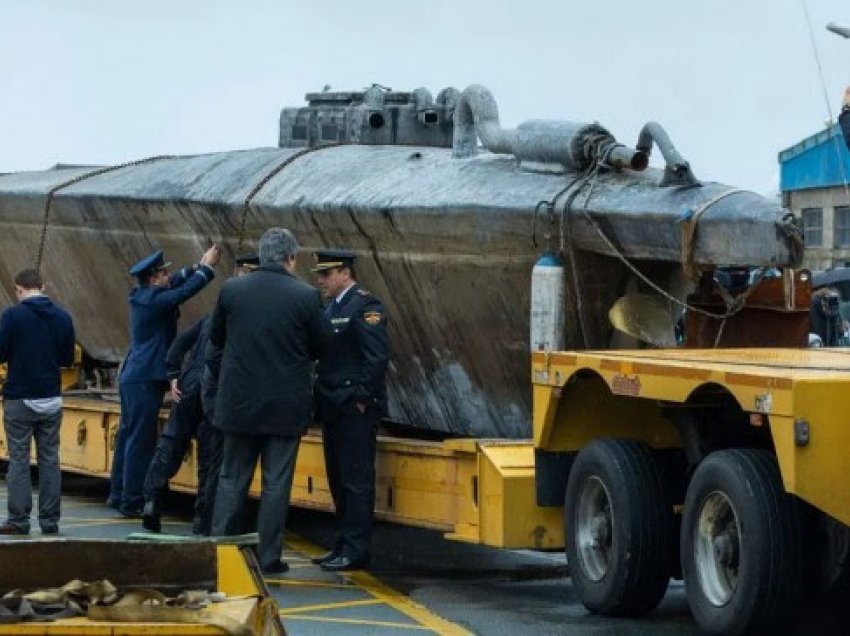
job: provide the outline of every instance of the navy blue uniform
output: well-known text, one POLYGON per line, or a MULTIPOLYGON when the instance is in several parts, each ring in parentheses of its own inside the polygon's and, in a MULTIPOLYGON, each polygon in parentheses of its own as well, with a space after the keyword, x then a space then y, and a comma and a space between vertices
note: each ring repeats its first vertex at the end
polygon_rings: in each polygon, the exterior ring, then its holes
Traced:
POLYGON ((317 370, 316 398, 317 420, 322 423, 326 469, 337 521, 337 534, 333 552, 356 563, 368 562, 375 496, 375 458, 377 426, 386 409, 385 375, 388 362, 389 350, 385 313, 380 300, 355 284, 344 295, 340 302, 331 301, 325 311, 325 336, 317 370), (365 405, 365 411, 361 413, 356 404, 365 405))
POLYGON ((167 387, 166 356, 175 335, 180 305, 203 289, 214 277, 214 271, 203 264, 194 268, 185 268, 172 277, 170 287, 136 286, 129 295, 130 311, 130 348, 119 378, 119 392, 121 404, 121 421, 116 439, 111 476, 111 488, 108 503, 127 515, 140 512, 144 502, 142 491, 145 474, 152 457, 156 441, 158 412, 167 387))
POLYGON ((168 423, 157 441, 153 459, 147 470, 143 489, 146 503, 156 500, 153 509, 158 527, 159 499, 166 488, 170 479, 177 473, 194 437, 198 439, 198 488, 196 502, 196 522, 193 529, 199 533, 208 532, 209 503, 207 497, 209 457, 216 450, 210 447, 217 443, 220 447, 220 435, 214 433, 205 416, 201 398, 201 381, 204 371, 210 324, 209 317, 205 317, 175 338, 168 352, 166 363, 169 380, 176 379, 182 395, 181 400, 172 406, 168 423))

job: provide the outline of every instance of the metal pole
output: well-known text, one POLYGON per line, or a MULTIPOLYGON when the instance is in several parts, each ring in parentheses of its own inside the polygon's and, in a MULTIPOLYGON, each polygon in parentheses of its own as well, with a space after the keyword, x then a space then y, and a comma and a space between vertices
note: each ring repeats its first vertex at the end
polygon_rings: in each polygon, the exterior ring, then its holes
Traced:
POLYGON ((846 27, 842 27, 832 22, 826 25, 826 29, 846 39, 850 39, 850 28, 846 27))

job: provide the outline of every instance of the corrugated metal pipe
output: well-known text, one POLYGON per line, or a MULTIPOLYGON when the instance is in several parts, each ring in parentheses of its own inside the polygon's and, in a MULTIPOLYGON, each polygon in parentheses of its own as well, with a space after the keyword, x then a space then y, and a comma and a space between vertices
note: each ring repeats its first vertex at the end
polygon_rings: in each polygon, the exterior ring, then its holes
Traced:
POLYGON ((700 184, 691 170, 689 164, 680 154, 671 141, 667 133, 660 124, 653 122, 648 122, 643 127, 638 137, 637 150, 646 154, 647 158, 650 156, 653 142, 657 145, 666 163, 664 174, 661 182, 661 186, 692 186, 700 184))
POLYGON ((611 134, 600 125, 562 121, 531 120, 523 123, 515 129, 502 129, 499 123, 498 107, 490 91, 481 85, 471 85, 462 92, 454 114, 453 157, 472 157, 477 151, 478 139, 491 153, 512 154, 520 160, 560 164, 571 170, 584 170, 598 160, 611 167, 644 170, 649 162, 646 153, 619 144, 611 134))
POLYGON ((455 111, 461 95, 460 91, 452 87, 446 87, 439 92, 435 100, 436 104, 442 108, 445 120, 450 122, 453 121, 455 111))

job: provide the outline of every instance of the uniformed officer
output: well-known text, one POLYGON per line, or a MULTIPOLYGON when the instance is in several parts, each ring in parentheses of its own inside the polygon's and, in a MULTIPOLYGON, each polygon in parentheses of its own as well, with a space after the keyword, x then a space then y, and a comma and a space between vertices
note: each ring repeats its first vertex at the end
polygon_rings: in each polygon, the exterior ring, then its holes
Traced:
POLYGON ((118 509, 123 516, 136 517, 141 515, 143 504, 142 487, 146 471, 152 457, 156 440, 158 412, 168 385, 166 371, 166 354, 175 336, 179 306, 206 286, 214 276, 213 268, 218 262, 220 255, 218 246, 207 249, 197 266, 185 268, 171 278, 162 251, 157 251, 134 265, 128 272, 137 278, 138 284, 129 294, 130 312, 130 348, 118 379, 121 408, 121 421, 115 443, 111 476, 111 487, 107 504, 118 509))
POLYGON ((342 250, 324 250, 315 253, 318 284, 329 300, 325 313, 325 338, 317 369, 316 398, 316 420, 322 423, 326 471, 335 507, 337 530, 335 542, 329 553, 315 560, 324 570, 335 571, 354 569, 368 565, 375 495, 375 459, 377 426, 386 408, 385 376, 389 352, 386 314, 380 300, 355 283, 354 253, 342 250))
MULTIPOLYGON (((203 398, 203 382, 210 324, 209 316, 205 316, 192 327, 176 337, 169 349, 166 360, 167 374, 174 402, 165 428, 157 441, 154 455, 145 477, 143 492, 145 501, 142 519, 144 528, 157 533, 161 531, 161 500, 170 480, 177 473, 194 436, 198 441, 197 492, 192 534, 210 534, 212 508, 221 460, 221 433, 211 425, 211 400, 203 398)), ((234 275, 239 277, 259 267, 259 255, 249 255, 236 257, 234 275)))

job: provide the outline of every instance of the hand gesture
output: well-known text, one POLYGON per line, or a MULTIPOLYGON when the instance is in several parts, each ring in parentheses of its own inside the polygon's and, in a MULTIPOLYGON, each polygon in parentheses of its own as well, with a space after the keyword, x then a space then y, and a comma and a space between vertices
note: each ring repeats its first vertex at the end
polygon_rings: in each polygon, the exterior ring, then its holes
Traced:
POLYGON ((210 267, 215 267, 220 260, 221 252, 219 247, 215 244, 214 244, 205 252, 200 261, 201 264, 210 267))
POLYGON ((178 380, 175 378, 170 380, 170 388, 173 401, 177 403, 181 400, 182 396, 182 392, 178 386, 178 380))

